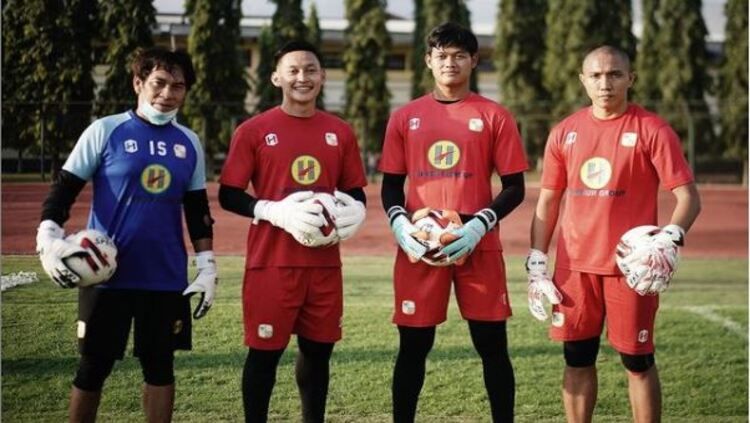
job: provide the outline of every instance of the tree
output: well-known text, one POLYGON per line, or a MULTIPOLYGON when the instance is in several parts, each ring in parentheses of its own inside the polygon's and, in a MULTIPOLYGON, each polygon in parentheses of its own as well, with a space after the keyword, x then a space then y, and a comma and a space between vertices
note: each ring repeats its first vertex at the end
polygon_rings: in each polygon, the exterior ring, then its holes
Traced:
POLYGON ((704 96, 711 82, 707 73, 707 53, 705 47, 705 39, 707 32, 701 13, 701 0, 660 0, 657 16, 661 28, 656 39, 656 48, 660 53, 658 83, 661 89, 661 105, 659 109, 660 114, 666 118, 681 137, 687 144, 688 155, 692 162, 695 151, 704 154, 715 154, 719 148, 716 144, 707 105, 704 96))
POLYGON ((725 14, 727 18, 725 33, 724 56, 719 75, 719 108, 721 115, 721 132, 725 149, 724 155, 731 158, 747 160, 748 150, 748 19, 748 2, 744 0, 728 0, 725 6, 725 14))
POLYGON ((411 98, 413 99, 421 96, 425 94, 422 87, 422 81, 425 77, 426 70, 425 57, 425 39, 426 33, 424 11, 424 0, 414 0, 414 19, 415 25, 413 33, 413 40, 410 59, 411 63, 411 98))
POLYGON ((503 0, 500 5, 496 24, 495 59, 496 67, 498 71, 500 91, 503 102, 514 114, 518 120, 529 159, 533 161, 541 157, 547 134, 548 94, 542 82, 542 70, 545 47, 545 17, 547 0, 503 0))
MULTIPOLYGON (((464 0, 424 0, 424 29, 425 33, 422 37, 423 41, 434 27, 446 22, 453 22, 471 30, 470 13, 464 0)), ((434 81, 431 72, 423 70, 422 74, 421 89, 423 93, 432 92, 434 81)), ((478 72, 475 70, 472 74, 470 82, 470 89, 475 92, 479 92, 478 85, 478 72)))
POLYGON ((19 21, 13 24, 13 28, 22 28, 22 36, 6 40, 17 44, 9 47, 4 51, 17 60, 16 65, 27 75, 15 75, 23 81, 15 80, 17 88, 28 89, 28 93, 21 91, 19 95, 30 94, 31 99, 38 102, 36 111, 27 113, 23 124, 28 128, 34 128, 33 136, 51 156, 53 173, 58 171, 60 153, 69 150, 80 134, 90 123, 94 84, 92 76, 93 56, 92 40, 96 35, 96 0, 33 0, 15 1, 5 2, 3 13, 4 21, 12 16, 19 21), (17 13, 10 12, 8 8, 15 8, 17 13), (7 53, 16 49, 22 49, 16 52, 7 53))
POLYGON ((389 101, 390 95, 386 85, 386 54, 390 47, 391 40, 386 29, 385 1, 380 0, 346 0, 346 16, 349 23, 345 33, 347 46, 343 56, 346 75, 346 98, 345 115, 348 122, 352 125, 367 158, 380 150, 390 109, 389 101))
MULTIPOLYGON (((308 34, 307 35, 307 40, 322 54, 321 50, 322 42, 322 31, 320 24, 316 6, 311 2, 306 24, 308 34)), ((324 99, 324 92, 322 89, 316 100, 316 107, 322 110, 325 110, 324 99)))
POLYGON ((558 119, 586 103, 584 91, 577 77, 580 72, 582 60, 587 52, 596 47, 605 44, 617 47, 625 51, 630 57, 634 57, 635 39, 631 31, 632 19, 630 0, 620 0, 604 2, 596 0, 549 0, 546 18, 547 27, 546 38, 546 50, 544 58, 543 77, 544 84, 551 96, 553 105, 552 112, 554 117, 558 119))
POLYGON ((244 114, 244 102, 247 90, 246 76, 240 60, 240 32, 241 0, 187 0, 186 11, 190 16, 191 22, 190 33, 188 37, 188 50, 191 55, 196 73, 196 81, 189 92, 183 112, 188 118, 189 126, 199 134, 205 145, 208 174, 212 173, 213 168, 211 159, 216 152, 225 150, 234 128, 234 119, 244 114))
POLYGON ((257 112, 265 111, 280 104, 282 96, 280 91, 270 84, 271 75, 274 71, 273 58, 274 53, 286 43, 293 40, 307 40, 307 28, 304 22, 304 14, 301 7, 301 0, 272 0, 277 6, 272 18, 271 30, 267 33, 268 38, 261 45, 261 54, 257 74, 257 81, 255 92, 259 99, 256 108, 257 112))
POLYGON ((105 81, 97 96, 94 113, 99 116, 112 114, 122 111, 124 105, 131 104, 133 96, 132 76, 129 67, 133 52, 139 47, 149 47, 153 45, 152 28, 156 25, 155 10, 151 0, 123 0, 111 2, 107 1, 100 2, 99 14, 102 25, 103 38, 108 42, 104 60, 109 67, 105 81))
POLYGON ((656 13, 659 5, 659 0, 642 0, 643 24, 642 34, 638 47, 638 54, 634 66, 637 76, 634 86, 634 98, 646 107, 655 110, 661 97, 661 93, 658 80, 658 75, 660 72, 659 61, 663 55, 657 49, 656 38, 659 31, 659 26, 656 13))

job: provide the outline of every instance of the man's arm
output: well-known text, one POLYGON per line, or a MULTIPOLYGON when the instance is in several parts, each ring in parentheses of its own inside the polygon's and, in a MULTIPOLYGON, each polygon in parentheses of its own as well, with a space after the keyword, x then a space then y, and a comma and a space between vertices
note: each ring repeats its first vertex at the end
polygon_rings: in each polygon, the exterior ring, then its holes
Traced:
POLYGON ((541 188, 538 201, 532 221, 530 234, 531 248, 547 253, 549 246, 559 215, 559 209, 562 197, 563 191, 541 188))
POLYGON ((701 211, 701 203, 699 194, 694 183, 679 186, 673 189, 672 192, 677 201, 670 220, 670 224, 678 225, 687 232, 690 228, 701 211))

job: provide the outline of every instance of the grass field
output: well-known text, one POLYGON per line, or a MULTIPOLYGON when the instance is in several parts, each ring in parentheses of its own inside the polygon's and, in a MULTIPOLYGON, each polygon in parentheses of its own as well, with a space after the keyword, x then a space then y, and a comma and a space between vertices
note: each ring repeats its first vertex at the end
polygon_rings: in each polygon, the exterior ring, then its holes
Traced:
MULTIPOLYGON (((663 297, 657 325, 657 358, 663 386, 665 422, 748 422, 748 260, 684 260, 671 289, 663 297)), ((77 361, 75 337, 76 291, 55 289, 44 277, 41 282, 8 290, 2 294, 2 418, 4 422, 64 422, 70 384, 77 361)), ((348 256, 345 260, 345 338, 334 351, 327 420, 334 422, 390 422, 390 382, 398 335, 390 322, 392 295, 390 279, 391 259, 348 256)), ((242 344, 240 288, 243 260, 237 257, 220 257, 221 284, 218 299, 208 316, 195 324, 193 352, 179 352, 176 361, 178 387, 174 421, 179 422, 238 422, 242 420, 240 377, 246 351, 242 344)), ((517 422, 564 421, 559 392, 562 366, 561 347, 547 339, 545 326, 532 319, 525 305, 525 281, 520 258, 508 258, 509 285, 515 314, 509 323, 509 342, 517 383, 516 406, 517 422)), ((439 327, 435 346, 429 358, 426 381, 420 401, 418 422, 489 422, 479 359, 471 346, 467 328, 452 305, 448 321, 439 327)), ((137 361, 130 356, 118 364, 107 383, 100 411, 100 422, 143 421, 140 405, 140 372, 137 361)), ((600 388, 595 422, 630 422, 625 377, 618 356, 604 341, 598 362, 600 388)), ((273 421, 299 421, 299 402, 293 377, 293 347, 283 356, 271 405, 273 421)), ((4 256, 2 273, 31 269, 43 275, 35 257, 4 256)))

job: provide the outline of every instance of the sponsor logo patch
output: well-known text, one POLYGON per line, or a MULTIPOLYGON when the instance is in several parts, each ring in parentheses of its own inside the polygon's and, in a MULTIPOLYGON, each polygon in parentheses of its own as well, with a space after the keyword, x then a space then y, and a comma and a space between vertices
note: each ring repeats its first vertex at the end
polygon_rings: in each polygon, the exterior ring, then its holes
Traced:
POLYGON ((409 129, 411 130, 415 130, 419 128, 420 124, 420 118, 413 118, 409 119, 409 129))
POLYGON ((580 170, 580 177, 585 186, 592 189, 599 189, 605 187, 610 180, 612 173, 612 168, 610 164, 606 159, 599 157, 593 157, 584 162, 580 170))
POLYGON ((320 176, 321 170, 321 166, 319 162, 315 157, 307 155, 303 155, 298 157, 292 162, 291 173, 292 178, 298 183, 302 185, 309 185, 315 183, 320 176))
POLYGON ((173 334, 177 335, 178 334, 183 330, 184 325, 182 320, 177 320, 174 322, 173 329, 173 334))
POLYGON ((565 145, 569 145, 575 143, 577 137, 577 133, 573 131, 567 133, 565 139, 565 145))
POLYGON ((551 322, 553 326, 557 327, 561 327, 563 326, 565 321, 565 317, 563 313, 559 312, 553 312, 552 315, 551 322))
POLYGON ((151 164, 144 169, 141 175, 141 184, 146 191, 152 194, 158 194, 162 193, 168 189, 171 183, 171 174, 165 166, 158 164, 151 164))
POLYGON ((265 136, 265 141, 268 146, 274 146, 278 144, 278 138, 276 134, 274 133, 270 133, 265 136))
POLYGON ((460 149, 458 147, 454 142, 447 140, 440 140, 431 145, 428 151, 428 160, 434 168, 443 170, 452 168, 459 162, 461 155, 460 149))
POLYGON ((124 141, 124 148, 127 153, 134 153, 138 151, 138 146, 137 141, 133 140, 134 139, 131 139, 124 141))
POLYGON ((402 302, 402 313, 406 315, 414 315, 416 310, 416 307, 414 302, 409 300, 406 300, 402 302))
POLYGON ((186 148, 184 145, 180 144, 175 144, 173 148, 175 156, 182 159, 186 158, 186 148))
POLYGON ((648 341, 649 335, 649 331, 644 329, 645 330, 641 330, 638 334, 638 342, 641 343, 645 343, 648 341))

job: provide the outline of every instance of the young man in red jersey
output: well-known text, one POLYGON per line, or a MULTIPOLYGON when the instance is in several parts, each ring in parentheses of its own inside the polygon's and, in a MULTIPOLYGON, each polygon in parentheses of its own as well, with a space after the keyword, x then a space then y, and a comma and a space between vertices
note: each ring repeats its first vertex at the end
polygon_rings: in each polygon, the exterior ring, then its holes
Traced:
POLYGON ((508 111, 496 103, 469 91, 470 76, 478 61, 478 42, 473 32, 452 23, 445 23, 433 29, 427 39, 426 62, 434 78, 435 86, 432 92, 411 102, 393 114, 388 123, 380 167, 383 173, 382 200, 399 247, 394 270, 395 306, 393 321, 399 328, 400 346, 395 365, 392 389, 394 422, 412 422, 415 417, 418 399, 424 381, 426 358, 433 345, 436 325, 445 321, 452 284, 462 316, 468 323, 473 343, 482 360, 485 384, 494 421, 512 421, 515 389, 513 370, 507 351, 506 320, 512 314, 507 292, 504 263, 496 223, 514 209, 524 198, 524 173, 527 164, 516 123, 508 111), (441 250, 452 264, 467 257, 465 264, 434 267, 420 261, 412 263, 407 256, 422 257, 426 248, 411 236, 416 230, 410 222, 409 215, 422 207, 457 210, 465 224, 454 233, 459 238, 441 250), (503 188, 493 199, 491 181, 494 172, 499 173, 503 188), (410 181, 405 195, 404 188, 407 177, 410 181))
POLYGON ((531 250, 527 264, 529 275, 529 305, 533 315, 543 321, 547 316, 541 301, 546 297, 554 303, 550 331, 551 338, 563 342, 566 365, 563 378, 563 399, 568 422, 591 422, 597 394, 596 359, 603 327, 606 322, 608 342, 619 352, 628 377, 629 395, 634 422, 660 421, 661 413, 660 384, 654 358, 654 322, 659 300, 658 295, 642 295, 630 288, 615 263, 615 249, 620 237, 632 227, 657 224, 657 190, 660 184, 673 193, 676 203, 669 224, 656 235, 673 246, 682 244, 682 238, 700 212, 699 196, 676 134, 664 120, 636 105, 628 103, 627 94, 635 79, 627 54, 611 46, 602 46, 586 54, 579 77, 592 104, 566 118, 551 130, 545 150, 540 194, 531 229, 531 250), (551 280, 547 275, 547 250, 559 216, 560 224, 555 271, 551 280), (564 192, 567 196, 562 212, 561 203, 564 192))
POLYGON ((296 241, 300 233, 314 234, 323 224, 320 205, 310 200, 314 191, 334 194, 341 203, 336 209, 336 229, 341 240, 351 237, 365 219, 365 176, 356 138, 348 124, 333 115, 316 109, 315 104, 325 79, 318 52, 307 42, 291 42, 280 49, 275 56, 276 65, 271 82, 283 92, 282 104, 243 123, 235 131, 220 180, 219 198, 223 208, 256 220, 249 230, 243 292, 245 343, 249 348, 242 379, 244 409, 247 423, 267 421, 268 408, 279 360, 293 333, 297 334, 299 351, 296 364, 296 378, 302 402, 303 422, 323 422, 329 379, 329 362, 334 343, 341 338, 341 322, 343 309, 341 263, 338 244, 322 248, 309 248, 296 241), (245 192, 249 183, 254 187, 254 197, 245 192))

